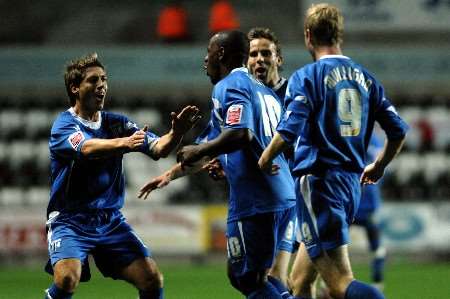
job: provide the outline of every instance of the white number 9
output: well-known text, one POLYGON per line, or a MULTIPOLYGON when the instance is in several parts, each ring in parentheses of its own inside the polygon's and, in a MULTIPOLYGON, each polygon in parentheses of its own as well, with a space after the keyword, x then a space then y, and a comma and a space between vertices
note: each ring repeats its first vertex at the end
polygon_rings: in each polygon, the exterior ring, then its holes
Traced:
POLYGON ((343 89, 339 91, 338 98, 338 114, 339 118, 343 124, 340 125, 340 132, 341 136, 345 137, 354 136, 358 136, 360 132, 361 126, 361 97, 360 92, 356 89, 343 89))

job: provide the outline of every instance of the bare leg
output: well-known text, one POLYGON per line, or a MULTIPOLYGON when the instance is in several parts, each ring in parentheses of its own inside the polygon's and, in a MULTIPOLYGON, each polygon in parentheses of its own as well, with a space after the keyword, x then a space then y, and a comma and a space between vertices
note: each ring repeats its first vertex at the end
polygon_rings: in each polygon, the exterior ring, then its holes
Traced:
POLYGON ((159 298, 157 294, 163 287, 163 277, 153 259, 146 257, 148 258, 141 258, 134 261, 128 266, 122 270, 122 275, 124 279, 134 285, 138 290, 149 293, 155 294, 152 298, 159 298))
POLYGON ((269 271, 269 275, 276 278, 282 282, 287 287, 288 271, 291 255, 291 253, 287 251, 281 250, 279 250, 277 255, 275 259, 274 263, 272 267, 269 271))
POLYGON ((317 258, 313 260, 313 264, 329 288, 330 294, 333 298, 340 299, 344 299, 346 291, 348 286, 354 279, 348 255, 348 247, 346 244, 335 249, 325 252, 317 258))
POLYGON ((54 282, 57 287, 67 292, 73 293, 79 283, 81 275, 81 261, 78 259, 71 258, 69 259, 63 259, 57 262, 54 266, 54 282))
POLYGON ((293 295, 314 298, 316 294, 315 286, 315 282, 318 275, 317 271, 315 270, 314 265, 310 259, 305 248, 304 243, 300 243, 300 246, 295 258, 289 277, 288 283, 293 295))

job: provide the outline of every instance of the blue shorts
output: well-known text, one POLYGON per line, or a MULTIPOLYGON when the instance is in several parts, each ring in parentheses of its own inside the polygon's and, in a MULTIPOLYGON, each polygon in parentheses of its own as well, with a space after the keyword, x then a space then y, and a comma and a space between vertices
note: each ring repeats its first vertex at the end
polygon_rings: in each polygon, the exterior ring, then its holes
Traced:
MULTIPOLYGON (((290 222, 292 221, 292 213, 295 213, 295 206, 281 211, 258 214, 234 221, 227 222, 227 241, 228 261, 232 272, 234 276, 239 277, 244 275, 249 272, 258 272, 268 269, 272 266, 273 262, 290 222)), ((292 243, 296 233, 292 222, 292 243)))
POLYGON ((279 250, 286 251, 290 253, 295 253, 298 248, 298 244, 296 241, 296 231, 298 230, 297 211, 295 206, 292 208, 288 209, 289 216, 282 220, 285 222, 280 225, 286 227, 283 234, 282 233, 281 239, 277 248, 279 250))
POLYGON ((359 205, 361 191, 358 173, 342 171, 333 169, 326 171, 320 175, 315 175, 309 174, 296 179, 296 186, 299 228, 301 233, 302 241, 305 245, 309 255, 313 259, 317 257, 324 251, 337 248, 342 245, 349 243, 349 227, 353 220, 359 205))
POLYGON ((46 271, 53 275, 52 266, 61 259, 73 258, 78 259, 82 262, 82 270, 81 281, 88 281, 90 278, 90 273, 88 259, 88 255, 92 255, 98 268, 105 277, 111 277, 115 279, 120 279, 120 271, 136 259, 150 256, 149 250, 132 229, 126 222, 125 218, 120 211, 95 211, 97 212, 61 214, 50 218, 47 222, 47 237, 50 260, 46 267, 46 271))
POLYGON ((360 204, 357 212, 355 216, 355 223, 357 224, 366 222, 370 220, 378 209, 380 205, 381 199, 379 185, 377 184, 370 185, 364 185, 362 188, 362 193, 360 204))

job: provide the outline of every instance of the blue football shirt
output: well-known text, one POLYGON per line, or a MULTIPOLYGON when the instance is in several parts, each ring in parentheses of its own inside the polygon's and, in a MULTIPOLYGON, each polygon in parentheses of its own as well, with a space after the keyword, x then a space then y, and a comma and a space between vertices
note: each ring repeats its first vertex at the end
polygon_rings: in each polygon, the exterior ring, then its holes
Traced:
MULTIPOLYGON (((53 211, 64 212, 88 211, 104 209, 119 209, 123 206, 124 198, 125 182, 122 163, 123 154, 107 155, 103 157, 93 158, 84 157, 81 153, 81 149, 85 141, 92 138, 109 139, 130 136, 140 128, 126 117, 118 114, 101 111, 98 122, 86 121, 75 114, 72 107, 59 115, 53 124, 49 143, 51 166, 51 186, 50 199, 47 211, 47 215, 53 211)), ((139 150, 153 158, 152 149, 159 137, 151 132, 147 132, 147 137, 139 150)))
POLYGON ((209 123, 207 128, 197 139, 197 143, 206 142, 215 138, 225 129, 238 129, 245 128, 250 130, 253 135, 251 146, 219 157, 227 177, 230 187, 228 221, 233 221, 244 217, 267 212, 280 211, 295 205, 295 196, 293 179, 290 173, 286 159, 281 155, 275 159, 274 163, 280 165, 280 174, 272 176, 259 170, 257 163, 261 154, 270 142, 283 111, 281 102, 273 91, 251 76, 246 68, 237 68, 215 85, 212 94, 212 100, 213 106, 209 123))
POLYGON ((322 57, 317 61, 297 70, 289 80, 285 100, 289 105, 277 129, 284 140, 295 145, 295 153, 293 173, 298 176, 308 173, 316 168, 320 169, 339 168, 350 171, 362 172, 366 164, 366 154, 375 121, 379 123, 389 139, 398 139, 404 136, 408 128, 406 124, 398 115, 395 109, 385 96, 383 87, 369 72, 346 56, 338 55, 327 55, 322 57))

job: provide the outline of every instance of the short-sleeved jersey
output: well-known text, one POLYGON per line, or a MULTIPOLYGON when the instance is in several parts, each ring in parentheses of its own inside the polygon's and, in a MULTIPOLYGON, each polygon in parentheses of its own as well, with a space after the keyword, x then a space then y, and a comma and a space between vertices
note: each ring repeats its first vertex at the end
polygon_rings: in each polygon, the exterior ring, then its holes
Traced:
POLYGON ((285 100, 289 105, 277 129, 284 140, 295 145, 294 174, 300 176, 310 172, 316 168, 321 169, 338 168, 355 172, 362 172, 366 163, 366 152, 373 129, 376 120, 386 133, 387 138, 392 140, 402 138, 406 133, 408 126, 398 115, 395 109, 385 96, 383 88, 369 72, 346 56, 338 55, 327 55, 322 57, 317 61, 296 71, 289 80, 285 100))
POLYGON ((261 171, 257 163, 261 154, 270 142, 283 111, 281 102, 273 91, 251 76, 246 68, 237 68, 215 85, 212 94, 213 107, 208 127, 197 139, 196 143, 203 143, 215 138, 225 129, 249 129, 253 136, 250 146, 231 153, 219 156, 230 186, 228 221, 232 221, 260 213, 279 211, 295 205, 294 183, 284 156, 279 156, 273 162, 280 166, 279 174, 272 176, 261 171))
MULTIPOLYGON (((59 115, 53 124, 49 143, 51 166, 51 186, 50 199, 47 211, 47 215, 53 211, 66 212, 90 211, 104 209, 119 209, 123 206, 124 198, 125 182, 122 163, 123 154, 111 154, 96 158, 90 158, 83 156, 81 152, 84 142, 92 138, 109 139, 130 136, 140 128, 126 117, 122 115, 101 111, 97 122, 86 121, 75 114, 72 108, 59 115)), ((148 131, 144 143, 139 150, 152 157, 152 150, 159 137, 148 131)))

